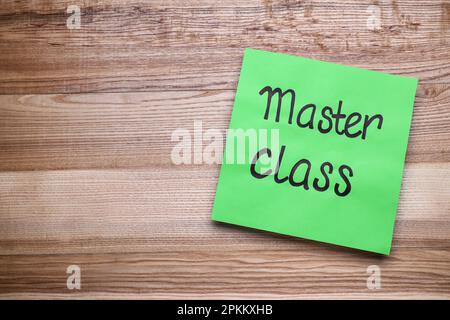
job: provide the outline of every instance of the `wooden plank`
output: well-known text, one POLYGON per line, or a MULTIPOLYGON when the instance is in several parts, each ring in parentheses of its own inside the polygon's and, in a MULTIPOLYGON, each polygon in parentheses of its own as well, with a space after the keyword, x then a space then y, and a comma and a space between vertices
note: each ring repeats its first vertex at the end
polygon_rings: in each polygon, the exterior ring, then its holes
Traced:
POLYGON ((38 255, 0 256, 0 298, 130 298, 247 298, 307 298, 423 298, 450 298, 450 250, 406 248, 399 248, 394 259, 385 259, 371 255, 364 255, 324 247, 309 251, 281 248, 273 250, 229 249, 213 248, 157 250, 140 253, 38 255), (70 291, 66 287, 66 268, 74 263, 81 268, 81 290, 70 291), (366 283, 368 277, 367 266, 378 265, 381 272, 381 290, 368 290, 366 283))
MULTIPOLYGON (((0 170, 80 169, 95 168, 134 168, 171 163, 171 150, 178 143, 170 138, 175 129, 187 129, 193 135, 195 121, 202 121, 203 132, 209 129, 217 129, 224 134, 229 122, 235 92, 226 91, 173 91, 167 92, 46 95, 0 95, 0 170)), ((417 94, 406 162, 450 162, 450 91, 448 86, 436 85, 424 85, 419 89, 417 94)), ((204 141, 205 147, 210 142, 204 141)))
POLYGON ((182 1, 178 0, 134 1, 78 1, 81 8, 81 29, 69 30, 66 26, 66 8, 73 1, 7 1, 0 9, 0 94, 23 93, 125 92, 130 91, 235 89, 244 47, 250 47, 282 52, 407 76, 417 76, 422 84, 450 84, 450 53, 448 49, 450 33, 450 3, 436 0, 418 3, 412 0, 388 1, 294 1, 251 0, 247 1, 225 0, 218 4, 213 0, 182 1), (379 28, 373 28, 371 6, 376 6, 381 14, 379 28))
POLYGON ((3 1, 0 9, 0 298, 312 298, 450 298, 450 82, 450 2, 434 0, 418 3, 414 0, 340 1, 213 0, 132 0, 76 1, 81 8, 81 30, 69 30, 66 26, 68 0, 3 1), (193 131, 194 120, 202 120, 203 128, 224 130, 228 125, 243 52, 246 47, 277 51, 418 78, 419 82, 392 251, 389 258, 326 244, 212 222, 210 218, 219 169, 217 165, 177 166, 171 164, 170 152, 174 144, 169 137, 175 129, 184 128, 193 131), (82 268, 82 291, 73 292, 66 289, 66 267, 72 263, 82 268), (366 288, 367 268, 370 264, 381 267, 382 289, 371 291, 366 288), (373 29, 371 16, 376 9, 380 9, 380 26, 373 29))
POLYGON ((450 163, 433 164, 413 163, 406 166, 391 258, 331 245, 211 222, 209 216, 213 201, 218 168, 207 166, 176 167, 164 166, 135 170, 77 170, 4 172, 0 173, 0 209, 0 298, 71 298, 75 297, 108 298, 118 297, 139 298, 220 298, 394 298, 450 298, 450 203, 450 186, 444 178, 450 175, 450 163), (82 291, 74 293, 66 288, 66 267, 72 264, 80 265, 82 272, 82 291), (366 288, 367 268, 370 264, 381 267, 382 289, 371 291, 366 288))
MULTIPOLYGON (((256 250, 296 249, 302 252, 318 250, 324 244, 211 222, 210 217, 219 170, 217 166, 159 166, 151 168, 130 170, 76 170, 5 172, 0 173, 0 207, 2 211, 0 218, 0 255, 31 254, 122 252, 142 252, 180 248, 192 249, 202 247, 256 250)), ((415 248, 419 251, 424 248, 449 250, 450 230, 450 185, 445 177, 450 176, 450 163, 420 164, 407 164, 399 206, 392 255, 397 258, 399 248, 415 248)))

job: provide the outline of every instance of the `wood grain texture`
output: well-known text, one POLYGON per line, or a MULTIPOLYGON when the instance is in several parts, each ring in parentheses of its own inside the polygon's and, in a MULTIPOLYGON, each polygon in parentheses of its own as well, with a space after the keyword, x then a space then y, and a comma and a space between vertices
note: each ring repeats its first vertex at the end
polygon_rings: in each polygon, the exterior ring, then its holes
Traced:
MULTIPOLYGON (((74 94, 39 95, 8 95, 0 96, 0 111, 3 115, 0 119, 0 170, 74 169, 97 168, 125 168, 167 164, 171 162, 171 151, 176 142, 172 142, 171 136, 175 129, 186 129, 193 135, 195 121, 202 121, 203 130, 218 129, 224 134, 229 122, 235 92, 226 90, 222 91, 212 91, 179 91, 140 93, 74 94)), ((448 162, 450 158, 450 146, 448 142, 450 127, 450 87, 441 86, 431 93, 428 86, 424 85, 419 89, 417 94, 406 162, 448 162)))
POLYGON ((217 251, 209 249, 197 248, 193 250, 171 248, 139 253, 81 255, 43 255, 6 256, 0 257, 0 272, 9 276, 2 276, 3 297, 17 297, 82 298, 88 295, 78 292, 72 292, 65 288, 66 275, 64 271, 68 264, 79 264, 82 269, 82 291, 89 292, 90 298, 115 298, 119 297, 146 298, 281 298, 360 298, 448 298, 449 294, 448 285, 450 281, 449 253, 441 250, 425 249, 420 253, 415 249, 402 248, 396 253, 401 257, 396 259, 383 259, 379 257, 360 255, 325 247, 304 251, 297 248, 279 248, 275 250, 222 250, 216 246, 217 251), (368 290, 366 286, 366 267, 374 264, 380 266, 382 272, 382 290, 376 291, 368 290), (10 266, 5 270, 4 265, 10 266))
POLYGON ((432 298, 450 298, 450 1, 342 1, 213 0, 77 1, 81 8, 81 30, 67 30, 66 25, 68 0, 2 1, 0 8, 0 298, 432 298), (244 47, 276 51, 419 78, 419 82, 391 256, 384 257, 355 250, 213 222, 210 218, 219 169, 217 165, 172 165, 170 158, 172 132, 179 127, 193 131, 194 120, 202 120, 203 129, 225 129, 228 125, 244 47), (82 272, 82 290, 69 291, 66 287, 66 267, 72 264, 80 265, 82 272), (381 268, 382 286, 381 290, 367 290, 368 265, 377 265, 381 268), (367 27, 370 4, 380 9, 381 27, 374 30, 367 27))
POLYGON ((419 164, 413 163, 406 166, 391 257, 383 257, 354 250, 242 228, 213 223, 209 219, 219 167, 194 166, 189 168, 166 166, 135 170, 70 170, 1 172, 0 203, 2 210, 0 229, 0 266, 0 297, 40 297, 63 298, 80 297, 103 298, 107 297, 162 298, 172 297, 223 298, 312 298, 316 297, 379 298, 450 298, 450 226, 449 211, 450 185, 445 177, 450 175, 450 163, 419 164), (74 294, 65 288, 65 268, 72 263, 82 267, 82 292, 74 294), (373 263, 381 267, 383 290, 370 292, 365 286, 367 267, 373 263))
POLYGON ((0 44, 0 93, 39 93, 153 91, 164 90, 235 89, 244 47, 250 47, 288 53, 402 75, 417 76, 423 84, 450 84, 450 55, 449 48, 450 5, 448 1, 423 1, 419 3, 414 0, 392 1, 316 1, 226 0, 222 1, 202 0, 185 1, 173 0, 141 1, 81 1, 82 28, 78 30, 66 29, 66 8, 73 1, 6 1, 0 10, 0 33, 2 37, 0 44), (379 29, 372 30, 367 27, 369 15, 368 8, 375 3, 380 7, 381 24, 379 29))
MULTIPOLYGON (((157 166, 143 169, 63 170, 41 171, 5 172, 0 173, 2 183, 0 187, 0 205, 3 209, 0 230, 0 247, 3 254, 13 255, 19 248, 22 254, 83 252, 88 253, 117 251, 124 252, 145 251, 150 248, 211 246, 213 252, 223 247, 262 250, 271 248, 276 250, 283 242, 283 247, 297 250, 320 248, 320 244, 277 236, 273 237, 264 232, 258 232, 211 222, 210 217, 219 170, 218 166, 182 166, 157 166), (12 246, 19 236, 20 247, 12 246)), ((413 247, 449 249, 450 231, 450 202, 450 184, 441 178, 450 175, 450 163, 408 164, 406 168, 395 234, 394 247, 413 247)))

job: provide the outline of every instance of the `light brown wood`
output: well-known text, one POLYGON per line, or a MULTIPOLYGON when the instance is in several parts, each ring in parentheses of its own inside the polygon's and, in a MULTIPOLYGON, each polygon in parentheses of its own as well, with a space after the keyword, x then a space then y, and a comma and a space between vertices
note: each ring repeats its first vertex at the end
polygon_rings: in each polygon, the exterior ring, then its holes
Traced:
MULTIPOLYGON (((171 151, 176 142, 170 141, 174 130, 182 128, 188 130, 193 134, 195 121, 202 121, 202 129, 219 129, 224 134, 230 119, 234 96, 234 92, 229 90, 214 91, 179 91, 140 93, 74 94, 39 95, 8 95, 0 96, 0 134, 2 150, 0 154, 0 170, 14 170, 108 168, 122 168, 141 167, 171 163, 171 151)), ((418 90, 406 162, 446 162, 450 160, 450 146, 448 142, 450 127, 450 89, 444 86, 426 85, 418 90), (427 90, 433 90, 432 97, 427 90)))
POLYGON ((0 7, 0 298, 433 298, 450 298, 450 1, 340 1, 213 0, 79 1, 82 14, 80 30, 68 30, 66 8, 72 1, 4 1, 0 7), (228 125, 244 47, 265 49, 419 78, 419 82, 391 255, 387 257, 280 235, 211 222, 210 217, 219 169, 217 165, 173 165, 170 159, 172 132, 179 127, 193 131, 194 121, 201 120, 204 128, 225 129, 228 125), (66 289, 66 267, 72 264, 81 266, 82 290, 66 289), (370 264, 381 268, 382 289, 369 291, 366 284, 370 264), (367 26, 370 4, 381 10, 381 27, 373 30, 367 26))
MULTIPOLYGON (((3 209, 0 228, 0 239, 2 254, 15 255, 17 248, 8 245, 19 239, 21 254, 53 253, 136 252, 174 247, 192 249, 198 246, 209 246, 213 252, 221 248, 254 250, 277 249, 282 243, 284 248, 303 250, 308 248, 314 250, 324 246, 319 244, 211 222, 210 217, 219 170, 218 166, 155 166, 143 169, 64 170, 9 172, 0 173, 2 183, 0 187, 0 205, 3 209)), ((407 164, 398 213, 398 221, 395 233, 394 248, 417 246, 447 250, 450 237, 450 221, 449 212, 450 184, 441 178, 450 175, 450 163, 407 164)), ((393 251, 393 256, 399 258, 393 251)))
POLYGON ((282 52, 381 71, 419 77, 422 84, 450 84, 450 54, 449 49, 450 3, 446 1, 419 1, 413 0, 391 1, 319 1, 225 0, 218 3, 212 0, 102 1, 85 0, 79 2, 82 11, 81 30, 70 30, 65 27, 68 15, 65 11, 71 0, 57 1, 24 1, 2 3, 0 31, 2 38, 0 45, 0 93, 57 93, 80 92, 157 91, 168 89, 235 89, 240 68, 243 48, 248 47, 282 52), (381 28, 373 30, 367 27, 370 14, 367 9, 375 3, 380 9, 381 28))
POLYGON ((73 298, 81 297, 104 298, 130 297, 135 298, 267 298, 343 298, 448 298, 449 293, 448 286, 450 274, 448 261, 450 257, 448 252, 432 249, 423 249, 422 253, 413 248, 401 248, 396 252, 401 258, 389 259, 346 252, 328 247, 318 247, 314 249, 291 248, 281 247, 276 250, 224 250, 220 247, 210 248, 198 247, 194 249, 174 248, 161 249, 144 253, 126 253, 83 255, 41 255, 5 256, 0 259, 0 272, 10 276, 2 281, 6 298, 13 297, 28 297, 73 298), (68 264, 79 264, 82 269, 82 286, 80 291, 71 291, 65 288, 66 275, 64 271, 68 264), (383 281, 381 290, 368 290, 366 286, 366 267, 375 264, 381 267, 383 281), (4 265, 10 266, 5 271, 4 265))

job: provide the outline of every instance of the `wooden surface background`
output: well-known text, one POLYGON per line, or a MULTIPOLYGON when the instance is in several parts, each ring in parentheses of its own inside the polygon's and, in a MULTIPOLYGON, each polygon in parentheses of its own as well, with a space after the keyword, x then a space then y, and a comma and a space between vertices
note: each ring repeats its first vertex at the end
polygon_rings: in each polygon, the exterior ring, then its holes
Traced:
POLYGON ((450 0, 346 1, 207 0, 101 1, 2 0, 0 8, 0 298, 386 298, 450 298, 450 0), (193 129, 194 120, 202 120, 204 129, 212 128, 225 129, 228 125, 243 52, 246 47, 276 51, 418 78, 419 82, 391 257, 385 257, 344 248, 211 222, 210 216, 219 169, 217 165, 175 166, 170 161, 171 133, 177 128, 193 129), (71 263, 81 267, 81 290, 67 290, 66 269, 71 263), (68 4, 80 5, 81 11, 81 29, 69 30, 66 26, 68 4), (366 285, 370 264, 381 267, 381 290, 369 290, 366 285))

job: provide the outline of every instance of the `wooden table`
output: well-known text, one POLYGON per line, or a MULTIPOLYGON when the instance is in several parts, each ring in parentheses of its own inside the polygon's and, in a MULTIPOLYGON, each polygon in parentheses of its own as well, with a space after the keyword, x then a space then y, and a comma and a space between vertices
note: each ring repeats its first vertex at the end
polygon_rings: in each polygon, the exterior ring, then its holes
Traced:
POLYGON ((13 1, 5 0, 0 9, 0 298, 450 298, 450 0, 353 1, 195 0, 13 1), (225 129, 228 125, 243 52, 246 47, 282 52, 385 72, 420 78, 391 256, 385 257, 330 245, 210 222, 210 216, 219 169, 218 165, 173 165, 170 156, 172 148, 171 133, 178 128, 193 130, 194 121, 203 120, 203 130, 211 128, 225 129), (81 289, 68 290, 66 269, 70 264, 81 267, 81 289), (375 264, 381 269, 381 290, 367 288, 367 267, 375 264), (65 11, 70 4, 79 5, 81 14, 80 29, 69 29, 65 21, 74 15, 65 11))

